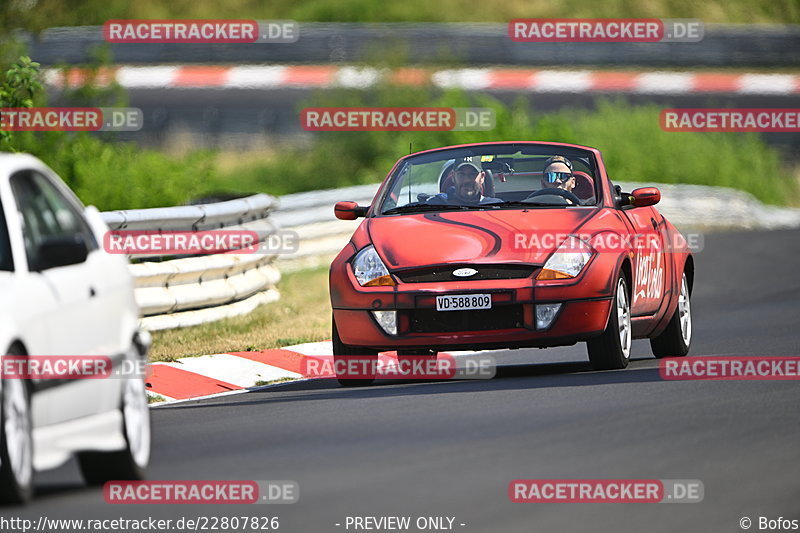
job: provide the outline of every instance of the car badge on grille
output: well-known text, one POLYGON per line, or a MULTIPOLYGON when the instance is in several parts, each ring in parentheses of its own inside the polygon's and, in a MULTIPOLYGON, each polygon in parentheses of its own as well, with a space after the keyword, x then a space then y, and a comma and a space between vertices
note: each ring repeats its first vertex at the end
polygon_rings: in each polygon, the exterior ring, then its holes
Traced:
POLYGON ((461 268, 454 270, 452 274, 457 277, 470 277, 478 273, 478 271, 472 268, 461 268))

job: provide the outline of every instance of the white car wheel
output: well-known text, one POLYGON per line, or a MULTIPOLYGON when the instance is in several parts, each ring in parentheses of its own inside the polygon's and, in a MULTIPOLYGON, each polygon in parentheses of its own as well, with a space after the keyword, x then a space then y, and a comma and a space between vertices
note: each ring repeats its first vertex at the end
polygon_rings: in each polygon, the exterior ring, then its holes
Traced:
POLYGON ((691 308, 691 295, 686 272, 682 274, 680 289, 677 299, 677 303, 675 311, 664 331, 657 336, 650 339, 651 349, 656 358, 686 356, 690 349, 693 331, 691 308))
POLYGON ((151 441, 150 416, 146 392, 143 380, 134 378, 126 380, 123 396, 123 411, 125 433, 132 459, 138 467, 144 469, 149 464, 151 441))
POLYGON ((149 463, 151 447, 151 436, 150 413, 143 379, 137 375, 125 379, 122 390, 119 408, 122 416, 125 447, 119 451, 105 452, 81 452, 77 457, 81 472, 86 482, 92 485, 101 485, 110 480, 144 480, 146 469, 149 463))
POLYGON ((586 342, 590 361, 594 369, 601 370, 622 369, 627 367, 630 361, 632 337, 630 299, 625 275, 621 274, 618 279, 606 328, 601 335, 586 342))
POLYGON ((33 452, 32 427, 29 390, 26 381, 18 379, 4 379, 1 385, 2 391, 0 398, 0 502, 23 503, 32 497, 33 487, 33 452))

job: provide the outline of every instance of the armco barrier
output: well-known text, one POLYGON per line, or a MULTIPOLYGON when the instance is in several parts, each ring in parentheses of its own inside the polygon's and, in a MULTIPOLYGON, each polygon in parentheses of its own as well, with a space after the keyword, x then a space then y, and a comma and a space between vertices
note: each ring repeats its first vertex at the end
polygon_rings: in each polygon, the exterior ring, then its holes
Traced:
MULTIPOLYGON (((764 205, 749 193, 729 188, 682 184, 644 183, 620 182, 622 189, 628 193, 637 187, 656 186, 662 191, 662 200, 657 206, 660 212, 681 230, 697 229, 701 230, 738 229, 775 229, 800 227, 800 209, 764 205)), ((273 220, 283 228, 297 232, 301 238, 298 254, 279 258, 276 263, 282 272, 324 264, 342 249, 362 219, 351 221, 336 220, 332 206, 338 201, 355 201, 361 205, 370 206, 379 184, 371 184, 338 189, 323 190, 288 195, 280 197, 281 207, 273 216, 273 220)))
MULTIPOLYGON (((247 313, 260 304, 277 300, 279 296, 276 285, 280 279, 280 272, 324 264, 342 249, 361 220, 343 221, 335 219, 332 206, 338 201, 350 200, 366 206, 372 202, 378 183, 345 188, 315 191, 286 195, 278 199, 262 194, 232 201, 193 206, 108 212, 102 214, 110 229, 150 230, 237 229, 255 229, 263 239, 277 228, 297 232, 300 242, 299 249, 294 253, 284 256, 257 254, 220 254, 154 261, 134 262, 131 266, 136 285, 136 298, 142 310, 144 327, 153 330, 189 326, 247 313)), ((800 227, 800 209, 765 206, 748 193, 728 188, 678 184, 650 184, 625 182, 620 184, 626 192, 640 186, 655 185, 663 192, 658 209, 680 229, 760 228, 773 229, 800 227)))
MULTIPOLYGON (((513 42, 508 36, 506 23, 300 23, 298 41, 290 44, 164 44, 120 43, 108 45, 115 61, 122 64, 215 63, 358 63, 376 56, 376 50, 403 48, 408 64, 458 62, 471 65, 618 65, 655 67, 684 66, 763 67, 792 67, 800 64, 800 27, 796 25, 706 25, 702 43, 665 42, 661 43, 615 43, 581 42, 523 43, 513 42)), ((90 63, 92 47, 103 43, 102 28, 98 26, 49 28, 37 36, 20 34, 32 57, 44 65, 90 63)))
MULTIPOLYGON (((189 326, 247 313, 260 304, 277 300, 279 296, 276 286, 281 276, 273 264, 276 255, 258 254, 219 253, 210 255, 186 257, 172 259, 149 255, 133 255, 130 269, 135 281, 135 297, 143 315, 142 326, 150 331, 189 326)), ((260 194, 236 200, 202 205, 106 212, 101 215, 111 230, 148 230, 179 231, 220 229, 256 231, 262 241, 278 228, 269 218, 278 205, 277 199, 268 195, 260 194)))

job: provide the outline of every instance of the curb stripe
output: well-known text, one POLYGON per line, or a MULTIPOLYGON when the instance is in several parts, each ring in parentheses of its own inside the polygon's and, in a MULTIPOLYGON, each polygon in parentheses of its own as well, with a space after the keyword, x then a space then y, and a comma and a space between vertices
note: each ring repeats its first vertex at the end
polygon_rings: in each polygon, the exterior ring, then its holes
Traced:
POLYGON ((392 83, 402 85, 421 86, 429 83, 431 74, 428 70, 420 68, 400 68, 389 73, 389 78, 392 83))
POLYGON ((226 67, 183 67, 178 69, 171 81, 171 85, 178 87, 216 87, 225 85, 229 74, 233 69, 226 67))
POLYGON ((538 71, 532 70, 508 69, 499 69, 492 71, 488 88, 496 89, 532 88, 535 84, 535 78, 538 71))
POLYGON ((229 354, 247 359, 275 367, 302 375, 304 369, 303 360, 308 357, 322 360, 325 358, 319 356, 315 357, 284 349, 273 349, 257 352, 233 352, 229 354))
POLYGON ((740 75, 728 74, 696 74, 693 80, 693 92, 736 92, 739 88, 740 75))
MULTIPOLYGON (((345 87, 368 88, 385 79, 400 85, 420 86, 429 83, 441 88, 460 88, 468 90, 511 90, 578 93, 591 92, 629 92, 657 94, 724 93, 753 94, 800 94, 800 76, 791 74, 736 74, 708 72, 678 72, 570 71, 512 68, 487 68, 434 70, 421 68, 404 68, 388 71, 350 66, 312 65, 264 65, 210 66, 122 66, 100 70, 96 79, 101 85, 115 81, 127 88, 167 89, 172 88, 225 88, 345 87)), ((65 73, 55 69, 45 69, 43 73, 46 84, 56 87, 76 87, 85 82, 88 76, 86 69, 72 68, 65 73)))
POLYGON ((592 74, 592 90, 603 91, 631 91, 636 87, 637 83, 638 74, 619 72, 597 72, 592 74))
MULTIPOLYGON (((299 379, 332 379, 335 375, 316 376, 309 378, 304 377, 305 364, 308 359, 313 359, 323 363, 333 359, 331 341, 322 341, 274 349, 252 352, 239 352, 183 358, 176 362, 166 363, 160 362, 151 364, 147 380, 149 394, 163 396, 166 401, 154 404, 163 405, 176 401, 204 398, 237 391, 245 392, 259 380, 268 381, 287 377, 299 379)), ((397 365, 397 351, 388 351, 379 353, 380 366, 390 368, 397 365)), ((453 355, 472 352, 440 352, 446 355, 453 355)))
POLYGON ((329 66, 295 66, 286 68, 283 80, 285 86, 325 86, 331 84, 338 69, 337 67, 329 66))
POLYGON ((147 390, 151 392, 171 398, 180 399, 194 398, 202 396, 242 389, 241 387, 222 381, 160 363, 150 365, 150 373, 146 379, 148 385, 147 390))

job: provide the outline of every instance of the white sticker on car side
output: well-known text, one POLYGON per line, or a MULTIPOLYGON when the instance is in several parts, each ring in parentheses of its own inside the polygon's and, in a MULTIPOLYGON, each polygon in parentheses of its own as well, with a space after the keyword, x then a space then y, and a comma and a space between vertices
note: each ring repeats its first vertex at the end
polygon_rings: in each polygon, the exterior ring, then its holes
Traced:
POLYGON ((635 274, 636 281, 634 295, 634 304, 641 298, 650 299, 660 299, 663 293, 664 271, 662 260, 662 254, 657 251, 654 251, 647 255, 640 257, 635 274))

